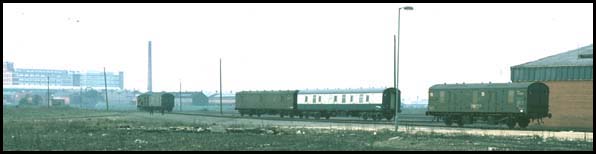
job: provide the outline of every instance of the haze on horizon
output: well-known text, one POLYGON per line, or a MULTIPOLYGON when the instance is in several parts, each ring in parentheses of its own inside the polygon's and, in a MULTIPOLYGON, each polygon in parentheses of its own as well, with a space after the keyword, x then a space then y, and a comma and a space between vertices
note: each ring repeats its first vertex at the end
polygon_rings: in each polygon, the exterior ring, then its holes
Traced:
POLYGON ((34 68, 80 70, 93 70, 124 71, 124 89, 147 90, 147 43, 152 40, 153 62, 153 91, 178 91, 181 80, 183 91, 204 91, 213 92, 219 89, 219 57, 223 62, 223 91, 346 88, 393 87, 393 35, 397 33, 398 7, 413 6, 414 11, 401 11, 401 17, 399 86, 406 100, 426 99, 428 87, 435 84, 450 83, 510 82, 510 67, 588 45, 593 43, 593 4, 431 4, 427 3, 351 4, 210 4, 3 4, 3 61, 14 62, 16 68, 34 68))

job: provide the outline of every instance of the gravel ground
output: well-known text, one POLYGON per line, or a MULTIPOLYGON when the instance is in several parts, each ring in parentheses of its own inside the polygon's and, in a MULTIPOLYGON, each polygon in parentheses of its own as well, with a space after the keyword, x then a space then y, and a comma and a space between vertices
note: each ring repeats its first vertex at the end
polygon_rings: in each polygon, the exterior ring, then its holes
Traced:
POLYGON ((557 138, 526 135, 522 136, 504 135, 470 135, 477 130, 456 128, 432 128, 426 131, 421 127, 411 127, 401 126, 399 132, 392 131, 393 126, 389 125, 342 124, 323 122, 300 122, 231 118, 221 118, 168 114, 164 115, 139 112, 111 112, 75 109, 50 109, 46 108, 28 109, 3 108, 3 151, 44 150, 63 150, 136 151, 141 150, 188 151, 200 151, 207 150, 224 151, 228 150, 241 151, 248 150, 252 151, 281 150, 331 150, 352 151, 389 150, 449 150, 480 151, 539 150, 593 150, 593 141, 579 140, 562 140, 557 138))
MULTIPOLYGON (((205 124, 214 124, 232 126, 246 126, 250 127, 259 126, 276 126, 288 128, 311 128, 330 129, 353 130, 362 130, 377 131, 386 129, 391 130, 395 129, 394 125, 376 124, 351 124, 339 123, 317 122, 289 121, 281 121, 252 119, 228 118, 193 116, 185 115, 167 114, 163 115, 159 114, 149 115, 148 113, 136 112, 130 114, 134 117, 141 118, 148 118, 148 117, 166 120, 173 120, 186 123, 205 124)), ((591 132, 550 131, 536 131, 514 130, 492 130, 468 128, 444 127, 407 126, 399 126, 399 131, 402 132, 414 133, 419 132, 445 133, 447 134, 452 133, 476 135, 484 136, 488 135, 501 136, 537 136, 547 138, 549 137, 561 139, 572 140, 593 141, 593 133, 591 132)))

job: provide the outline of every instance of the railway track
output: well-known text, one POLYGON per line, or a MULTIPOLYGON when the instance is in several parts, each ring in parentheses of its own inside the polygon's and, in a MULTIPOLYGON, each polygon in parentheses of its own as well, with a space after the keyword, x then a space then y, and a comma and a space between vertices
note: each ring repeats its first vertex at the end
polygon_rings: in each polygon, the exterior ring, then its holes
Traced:
MULTIPOLYGON (((312 122, 331 123, 340 123, 359 124, 382 125, 393 125, 395 124, 393 120, 387 121, 388 120, 376 121, 368 120, 356 119, 356 117, 334 117, 330 119, 315 119, 287 118, 282 118, 275 116, 270 116, 266 115, 259 117, 241 116, 237 113, 231 112, 227 112, 221 116, 219 113, 211 113, 189 112, 172 112, 167 114, 173 114, 195 116, 213 117, 222 118, 235 118, 263 120, 286 121, 312 122)), ((419 114, 400 114, 398 117, 398 125, 404 127, 416 126, 420 126, 442 128, 460 128, 479 129, 502 130, 517 130, 540 131, 570 131, 567 129, 545 128, 528 128, 524 129, 520 128, 510 129, 503 125, 490 125, 481 123, 469 124, 462 127, 454 126, 447 126, 441 121, 433 121, 433 117, 419 114)), ((572 131, 578 131, 577 129, 572 131)))

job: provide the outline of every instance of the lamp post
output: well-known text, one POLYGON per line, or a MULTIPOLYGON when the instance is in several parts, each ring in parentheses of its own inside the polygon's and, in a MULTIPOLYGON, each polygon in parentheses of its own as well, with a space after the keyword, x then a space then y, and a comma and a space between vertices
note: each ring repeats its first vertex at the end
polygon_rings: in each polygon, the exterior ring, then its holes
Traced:
POLYGON ((220 95, 220 115, 223 115, 222 104, 222 97, 223 93, 222 88, 222 77, 221 58, 219 60, 220 72, 219 70, 220 76, 220 93, 219 91, 220 95))
MULTIPOLYGON (((398 131, 398 116, 399 104, 401 99, 399 93, 398 82, 399 66, 398 68, 399 62, 399 51, 400 31, 400 13, 402 9, 407 10, 413 10, 413 7, 409 6, 404 6, 406 7, 400 7, 398 11, 398 20, 397 39, 397 46, 396 48, 394 43, 394 48, 398 49, 394 53, 394 64, 395 69, 394 77, 395 91, 395 110, 396 108, 395 115, 395 131, 398 131)), ((394 37, 394 42, 395 40, 395 35, 394 37)))

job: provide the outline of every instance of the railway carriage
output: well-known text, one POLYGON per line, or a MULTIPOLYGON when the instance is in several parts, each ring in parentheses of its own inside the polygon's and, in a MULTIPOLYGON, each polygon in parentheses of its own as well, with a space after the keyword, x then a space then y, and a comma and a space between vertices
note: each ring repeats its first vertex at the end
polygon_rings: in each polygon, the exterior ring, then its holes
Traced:
POLYGON ((161 111, 163 114, 165 110, 166 111, 171 112, 173 109, 174 105, 175 97, 173 94, 162 92, 155 92, 151 93, 148 93, 142 94, 137 97, 137 108, 142 111, 150 111, 151 113, 156 110, 157 111, 161 111))
POLYGON ((427 115, 432 115, 444 121, 449 127, 452 123, 456 123, 460 126, 467 124, 471 124, 477 121, 485 121, 491 124, 505 124, 510 128, 514 128, 516 124, 523 128, 527 127, 530 122, 535 120, 539 121, 543 118, 550 117, 548 100, 549 90, 545 84, 540 82, 522 82, 518 83, 500 83, 478 84, 440 84, 432 86, 429 90, 429 99, 427 115))
POLYGON ((302 90, 298 92, 298 97, 297 104, 300 114, 307 116, 313 116, 316 120, 324 116, 327 120, 330 117, 340 115, 348 115, 354 117, 360 117, 366 120, 370 118, 374 120, 381 120, 383 117, 389 120, 393 118, 395 110, 395 100, 395 88, 389 88, 383 89, 379 88, 373 89, 358 89, 330 90, 302 90))
POLYGON ((235 100, 236 105, 235 108, 243 117, 246 113, 250 116, 255 115, 260 116, 263 114, 278 114, 282 117, 286 115, 293 117, 293 116, 298 114, 295 112, 296 106, 296 98, 298 91, 296 90, 289 90, 285 91, 244 91, 236 93, 235 100))
POLYGON ((332 89, 328 90, 303 90, 273 91, 244 91, 236 93, 236 105, 235 109, 239 111, 242 117, 246 114, 250 116, 254 115, 269 114, 278 115, 281 117, 288 116, 292 118, 296 116, 303 118, 313 117, 317 119, 324 117, 327 119, 334 116, 341 115, 347 115, 355 117, 360 117, 366 120, 370 118, 374 120, 380 120, 384 118, 391 120, 395 114, 395 97, 395 88, 386 88, 384 89, 378 88, 376 89, 354 89, 336 90, 332 89))

